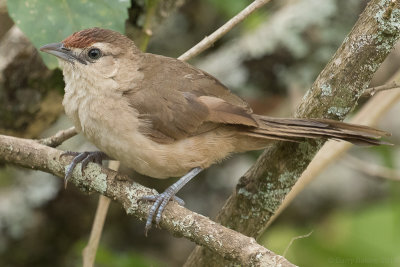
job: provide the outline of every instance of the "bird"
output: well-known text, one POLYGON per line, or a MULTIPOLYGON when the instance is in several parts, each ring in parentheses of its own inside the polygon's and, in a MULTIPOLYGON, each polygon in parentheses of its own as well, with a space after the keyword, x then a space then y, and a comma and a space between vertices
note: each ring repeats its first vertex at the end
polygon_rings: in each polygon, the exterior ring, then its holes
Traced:
POLYGON ((287 118, 278 118, 255 114, 247 102, 233 93, 212 75, 185 62, 172 58, 140 51, 132 40, 119 32, 100 28, 90 28, 73 33, 61 42, 48 44, 41 47, 41 51, 56 56, 63 71, 65 86, 63 104, 66 114, 72 121, 77 131, 81 133, 101 151, 89 152, 65 152, 64 155, 73 155, 74 158, 66 170, 65 185, 77 164, 82 162, 82 173, 88 162, 100 163, 105 159, 114 159, 142 174, 150 177, 162 179, 173 177, 181 178, 160 194, 145 196, 140 200, 153 202, 148 215, 145 228, 146 236, 154 221, 158 226, 163 212, 169 201, 174 200, 183 205, 184 201, 175 195, 181 188, 203 170, 235 153, 263 149, 275 141, 302 142, 308 139, 331 139, 348 141, 355 144, 378 145, 386 143, 379 138, 390 135, 386 132, 366 126, 350 124, 329 119, 287 118))

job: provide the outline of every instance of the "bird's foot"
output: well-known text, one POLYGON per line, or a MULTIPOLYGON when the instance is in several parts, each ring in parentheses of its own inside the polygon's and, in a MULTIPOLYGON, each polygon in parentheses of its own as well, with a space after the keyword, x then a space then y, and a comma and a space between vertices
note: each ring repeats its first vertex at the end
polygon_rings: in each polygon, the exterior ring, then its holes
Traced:
POLYGON ((199 173, 203 170, 200 168, 194 168, 188 173, 182 177, 175 183, 166 189, 163 193, 156 195, 144 196, 138 201, 150 201, 154 202, 150 210, 146 221, 145 230, 145 236, 147 236, 148 231, 151 229, 154 216, 156 225, 158 227, 161 220, 162 214, 169 201, 172 200, 176 201, 178 204, 183 206, 185 204, 183 200, 176 196, 175 195, 181 188, 199 173))
POLYGON ((84 176, 84 170, 90 161, 91 162, 96 163, 100 165, 101 165, 103 160, 107 160, 110 159, 105 153, 100 151, 86 152, 78 152, 66 151, 60 155, 60 158, 66 156, 74 156, 74 157, 71 163, 69 164, 65 173, 64 182, 65 188, 66 188, 69 180, 77 164, 81 163, 81 171, 84 176))
POLYGON ((153 219, 155 215, 155 218, 156 226, 159 227, 159 222, 160 224, 162 214, 168 202, 173 200, 177 202, 179 205, 184 206, 185 202, 180 198, 174 195, 173 196, 173 192, 167 190, 162 193, 157 195, 151 195, 142 197, 139 201, 150 201, 154 202, 151 208, 150 209, 146 222, 145 229, 145 235, 146 237, 148 232, 151 228, 153 219))

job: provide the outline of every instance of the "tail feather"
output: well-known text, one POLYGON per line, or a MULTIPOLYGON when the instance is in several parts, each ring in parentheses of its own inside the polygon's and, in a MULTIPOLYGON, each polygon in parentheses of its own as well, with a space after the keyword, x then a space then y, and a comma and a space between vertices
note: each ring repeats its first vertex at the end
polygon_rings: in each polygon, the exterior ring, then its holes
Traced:
POLYGON ((250 128, 246 133, 247 135, 259 138, 299 142, 308 139, 322 138, 329 139, 343 140, 360 145, 371 145, 390 144, 379 139, 383 136, 390 136, 389 133, 366 126, 351 124, 332 120, 316 119, 277 118, 256 115, 255 118, 259 126, 250 128))

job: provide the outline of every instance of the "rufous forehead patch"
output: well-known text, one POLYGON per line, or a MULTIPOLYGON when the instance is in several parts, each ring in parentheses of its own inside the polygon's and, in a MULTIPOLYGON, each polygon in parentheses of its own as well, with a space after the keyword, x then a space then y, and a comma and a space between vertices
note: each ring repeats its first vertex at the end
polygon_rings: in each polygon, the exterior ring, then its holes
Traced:
POLYGON ((74 33, 62 41, 65 47, 74 48, 83 48, 90 47, 93 43, 100 42, 106 42, 111 43, 122 36, 120 33, 112 31, 107 29, 95 28, 90 28, 74 33))

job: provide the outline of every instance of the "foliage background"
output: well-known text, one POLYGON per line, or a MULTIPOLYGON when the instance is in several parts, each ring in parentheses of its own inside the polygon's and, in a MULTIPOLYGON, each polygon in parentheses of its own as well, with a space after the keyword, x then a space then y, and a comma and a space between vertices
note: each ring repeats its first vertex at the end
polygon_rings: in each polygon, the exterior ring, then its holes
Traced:
MULTIPOLYGON (((335 51, 351 28, 367 1, 325 0, 275 1, 253 15, 203 54, 190 62, 218 77, 234 91, 250 102, 255 112, 275 116, 289 116, 300 98, 335 51), (243 38, 268 32, 268 38, 244 45, 243 38), (246 52, 244 57, 232 64, 235 48, 246 52)), ((344 159, 332 166, 310 185, 266 232, 260 242, 280 255, 284 252, 292 238, 314 231, 310 237, 293 241, 285 256, 292 262, 301 266, 400 266, 400 233, 397 225, 400 220, 399 183, 368 174, 359 168, 349 168, 344 159)), ((81 252, 88 238, 97 201, 97 195, 84 195, 73 187, 63 190, 60 181, 50 175, 1 165, 0 174, 0 266, 81 266, 81 252)), ((88 27, 105 27, 123 32, 130 17, 126 9, 133 4, 128 0, 112 1, 67 0, 63 1, 7 0, 7 9, 0 9, 0 62, 17 47, 1 47, 8 41, 13 21, 37 48, 46 43, 58 42, 73 32, 88 27)), ((62 108, 51 109, 49 113, 42 113, 50 98, 52 104, 61 107, 62 85, 60 72, 45 70, 31 78, 32 68, 46 68, 36 61, 29 60, 20 65, 10 64, 6 68, 0 67, 0 132, 31 137, 46 136, 71 125, 61 112, 62 108), (48 117, 50 127, 41 127, 40 131, 30 131, 31 126, 48 117), (11 79, 14 73, 22 73, 29 77, 21 83, 18 78, 11 79), (40 89, 50 81, 54 81, 46 90, 40 89)), ((127 216, 118 204, 112 203, 96 260, 97 266, 181 266, 194 245, 185 239, 178 239, 161 230, 152 230, 148 239, 143 236, 143 223, 127 216)), ((177 57, 249 4, 249 0, 215 1, 188 0, 180 9, 173 13, 159 26, 154 29, 148 50, 154 53, 177 57)), ((183 189, 180 195, 186 202, 187 208, 213 218, 233 188, 237 180, 255 160, 259 151, 237 156, 211 168, 183 189)), ((399 170, 400 162, 400 149, 396 146, 390 147, 369 148, 359 147, 352 149, 351 154, 366 161, 399 170)), ((373 84, 380 85, 399 69, 399 53, 395 50, 375 76, 373 84)), ((400 137, 399 104, 381 122, 378 127, 393 132, 392 143, 399 144, 400 137)), ((76 137, 63 144, 63 149, 84 151, 91 147, 82 137, 76 137)), ((161 191, 173 181, 157 181, 134 174, 134 178, 161 191)), ((52 69, 57 65, 55 59, 43 57, 47 66, 52 69)), ((132 1, 137 5, 148 5, 150 1, 132 1)), ((22 60, 29 58, 27 52, 21 54, 22 60)), ((144 19, 139 17, 136 21, 140 27, 144 19)))

